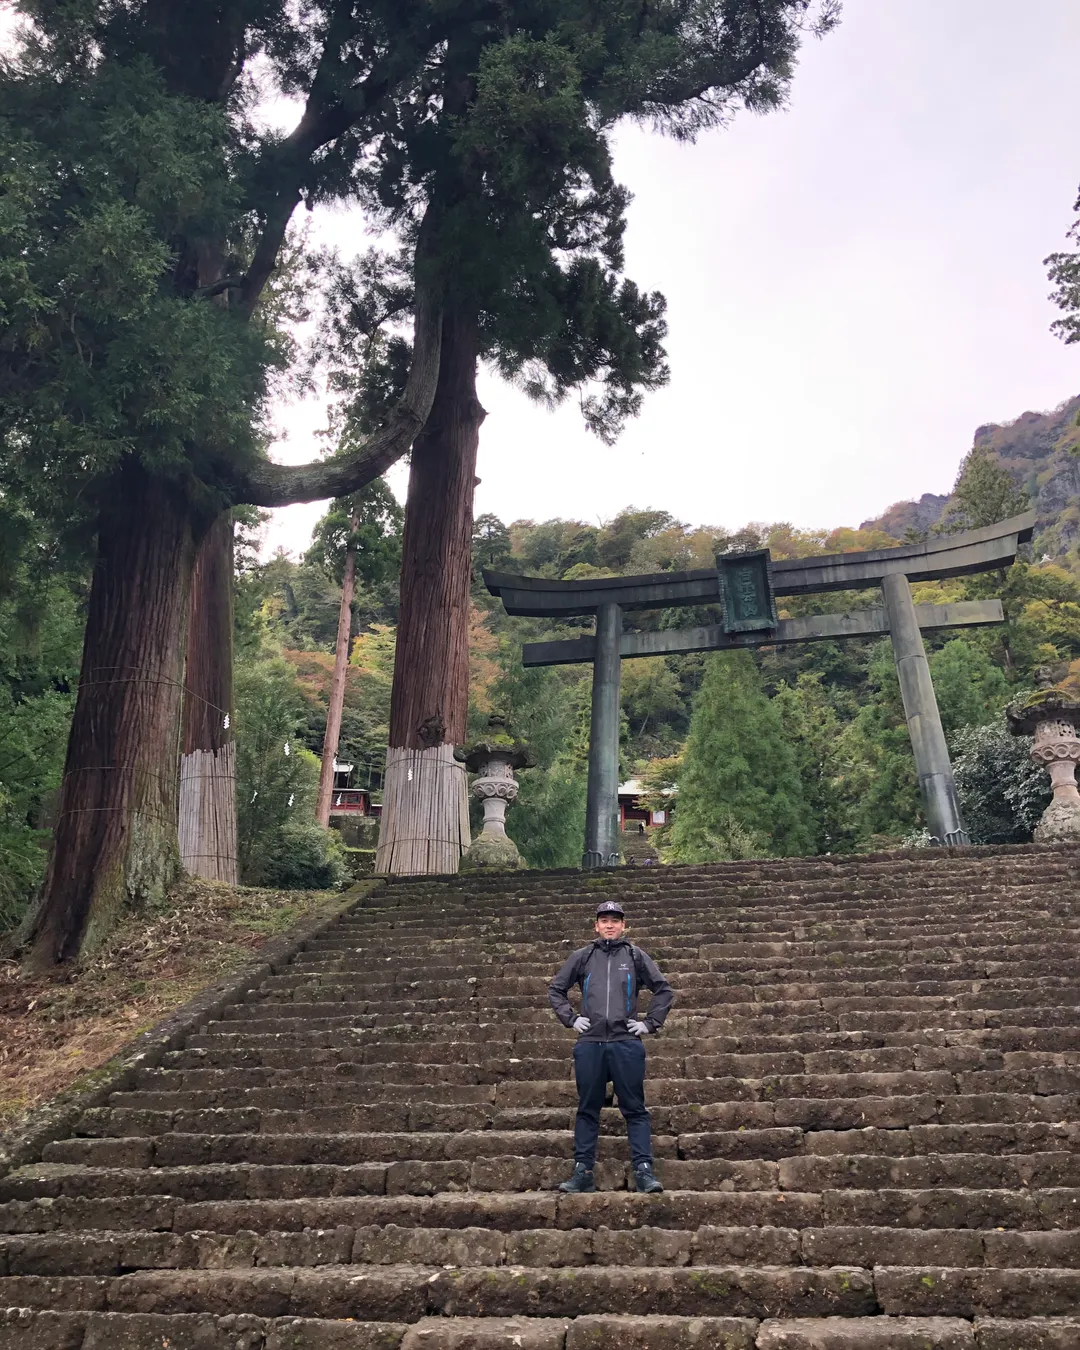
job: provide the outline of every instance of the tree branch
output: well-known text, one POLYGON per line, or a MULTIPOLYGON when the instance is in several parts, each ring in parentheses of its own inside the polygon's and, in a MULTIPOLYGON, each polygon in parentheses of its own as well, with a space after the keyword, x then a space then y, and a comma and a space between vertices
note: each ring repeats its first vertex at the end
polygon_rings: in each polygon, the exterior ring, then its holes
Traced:
POLYGON ((365 78, 341 94, 334 93, 333 68, 349 27, 341 15, 351 13, 351 5, 343 5, 329 34, 301 119, 280 149, 281 184, 267 211, 266 219, 240 294, 240 312, 250 318, 275 267, 290 219, 301 199, 304 182, 315 153, 369 116, 402 80, 414 72, 443 33, 437 24, 406 41, 404 33, 394 47, 393 55, 373 65, 365 78))
POLYGON ((404 395, 388 419, 387 424, 354 451, 326 460, 291 466, 264 461, 249 468, 242 479, 233 483, 233 503, 271 507, 347 496, 377 478, 407 453, 426 421, 434 399, 441 353, 442 304, 430 291, 418 284, 412 361, 404 395))

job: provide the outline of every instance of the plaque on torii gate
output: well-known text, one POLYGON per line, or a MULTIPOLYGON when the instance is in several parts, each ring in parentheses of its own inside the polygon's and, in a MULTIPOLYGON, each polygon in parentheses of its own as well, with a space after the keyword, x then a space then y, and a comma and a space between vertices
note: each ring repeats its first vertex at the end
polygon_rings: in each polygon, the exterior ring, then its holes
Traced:
POLYGON ((918 779, 932 843, 946 845, 968 843, 922 638, 923 631, 1003 623, 1000 599, 915 606, 909 584, 968 575, 1010 566, 1020 545, 1031 540, 1037 516, 1032 511, 991 526, 894 548, 774 561, 767 550, 718 556, 716 569, 568 581, 514 576, 484 569, 488 591, 502 599, 507 614, 558 619, 595 613, 595 635, 576 639, 525 644, 523 665, 593 664, 586 835, 583 867, 613 866, 618 862, 618 766, 621 659, 885 635, 891 639, 918 779), (884 606, 790 619, 778 618, 774 597, 864 589, 880 586, 884 606), (660 609, 679 606, 719 606, 721 622, 681 631, 623 632, 623 611, 660 609))

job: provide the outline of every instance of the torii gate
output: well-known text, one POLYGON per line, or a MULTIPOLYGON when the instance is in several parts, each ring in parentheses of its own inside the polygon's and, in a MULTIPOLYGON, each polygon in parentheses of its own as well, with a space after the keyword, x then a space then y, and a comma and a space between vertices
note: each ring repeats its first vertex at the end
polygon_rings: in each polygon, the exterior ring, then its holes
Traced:
POLYGON ((618 864, 618 783, 621 659, 890 634, 920 788, 932 842, 943 846, 970 842, 962 820, 954 779, 922 639, 922 631, 1002 623, 1005 616, 999 599, 934 605, 914 605, 909 583, 956 577, 1010 566, 1019 546, 1032 538, 1037 515, 1032 511, 977 530, 894 548, 788 560, 772 560, 768 550, 718 556, 716 569, 569 581, 508 575, 484 569, 488 590, 501 598, 509 615, 557 618, 596 614, 594 637, 525 644, 522 661, 525 667, 592 662, 593 673, 584 869, 618 864), (774 598, 873 587, 882 587, 884 607, 792 619, 778 619, 774 598), (679 631, 623 632, 623 611, 718 604, 721 623, 679 631))

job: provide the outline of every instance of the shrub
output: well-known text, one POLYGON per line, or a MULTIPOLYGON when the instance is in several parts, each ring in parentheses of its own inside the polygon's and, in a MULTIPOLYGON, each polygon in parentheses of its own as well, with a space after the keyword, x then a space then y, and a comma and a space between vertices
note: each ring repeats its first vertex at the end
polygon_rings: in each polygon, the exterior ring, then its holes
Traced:
POLYGON ((337 831, 324 829, 314 821, 294 820, 280 828, 262 865, 260 883, 273 889, 327 890, 340 888, 347 876, 345 848, 337 831))
POLYGON ((1027 842, 1052 794, 1047 774, 1030 760, 1031 738, 1013 736, 1002 718, 987 725, 962 727, 953 734, 951 745, 957 788, 966 825, 973 843, 996 844, 1027 842))

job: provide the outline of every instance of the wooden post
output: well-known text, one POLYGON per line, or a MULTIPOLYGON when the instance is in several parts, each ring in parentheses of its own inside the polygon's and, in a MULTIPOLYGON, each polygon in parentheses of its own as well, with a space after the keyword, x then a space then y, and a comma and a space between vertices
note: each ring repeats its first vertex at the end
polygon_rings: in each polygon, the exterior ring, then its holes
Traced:
POLYGON ((618 865, 618 797, 621 663, 619 648, 622 631, 622 609, 618 604, 606 603, 597 607, 590 733, 585 847, 581 867, 587 869, 618 865))
MULTIPOLYGON (((317 822, 324 828, 328 828, 333 793, 334 765, 339 744, 351 634, 352 616, 351 608, 355 587, 356 545, 350 537, 345 558, 335 651, 335 659, 324 739, 316 813, 317 822)), ((351 531, 354 536, 359 523, 355 515, 350 522, 351 531)))
POLYGON ((931 840, 935 845, 957 845, 971 843, 962 819, 955 782, 919 625, 907 576, 892 573, 883 579, 882 586, 900 688, 931 840))

